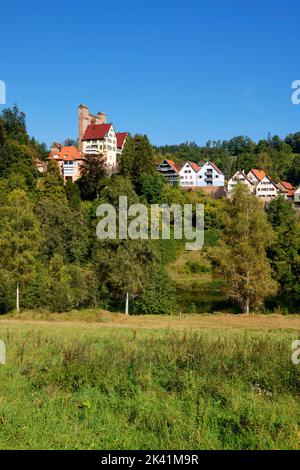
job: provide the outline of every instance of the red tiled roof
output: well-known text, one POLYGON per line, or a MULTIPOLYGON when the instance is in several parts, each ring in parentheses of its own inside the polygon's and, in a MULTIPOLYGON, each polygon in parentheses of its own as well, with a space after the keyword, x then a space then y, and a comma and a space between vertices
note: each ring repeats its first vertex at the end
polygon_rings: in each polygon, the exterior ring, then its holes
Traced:
POLYGON ((176 164, 175 166, 178 172, 180 171, 183 166, 182 164, 176 164))
POLYGON ((190 161, 186 162, 189 163, 189 164, 197 173, 200 169, 200 167, 195 163, 190 161))
POLYGON ((294 188, 293 185, 288 182, 284 181, 280 181, 280 183, 278 184, 281 184, 287 191, 291 191, 295 189, 294 188))
POLYGON ((223 173, 213 162, 209 161, 209 162, 213 167, 219 174, 224 175, 223 173))
POLYGON ((99 124, 95 125, 89 125, 85 131, 84 136, 83 134, 82 140, 92 140, 103 139, 112 126, 112 124, 99 124))
POLYGON ((49 156, 49 158, 57 160, 81 160, 82 158, 81 151, 80 153, 76 146, 64 146, 58 151, 52 150, 49 156), (54 156, 57 155, 57 157, 54 156))
POLYGON ((116 133, 117 143, 117 148, 122 148, 125 142, 127 135, 127 133, 125 132, 118 132, 120 133, 116 133))
POLYGON ((173 170, 177 173, 178 173, 178 169, 174 162, 171 160, 167 159, 165 160, 173 170))
POLYGON ((62 149, 62 144, 57 142, 53 142, 53 144, 55 147, 60 149, 61 147, 62 149))
POLYGON ((249 170, 253 173, 256 178, 260 181, 266 176, 266 173, 262 170, 254 169, 249 170))

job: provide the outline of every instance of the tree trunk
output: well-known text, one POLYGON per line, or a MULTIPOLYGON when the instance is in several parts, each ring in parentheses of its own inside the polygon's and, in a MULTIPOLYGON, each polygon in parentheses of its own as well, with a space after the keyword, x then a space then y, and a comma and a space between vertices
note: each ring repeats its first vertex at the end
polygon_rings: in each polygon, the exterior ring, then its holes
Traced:
POLYGON ((249 299, 246 299, 245 310, 245 312, 248 316, 249 314, 250 309, 249 306, 249 299))
POLYGON ((129 315, 129 294, 127 291, 126 295, 126 299, 125 314, 128 315, 129 315))
POLYGON ((16 310, 18 314, 20 312, 19 301, 19 285, 17 282, 16 295, 16 310))

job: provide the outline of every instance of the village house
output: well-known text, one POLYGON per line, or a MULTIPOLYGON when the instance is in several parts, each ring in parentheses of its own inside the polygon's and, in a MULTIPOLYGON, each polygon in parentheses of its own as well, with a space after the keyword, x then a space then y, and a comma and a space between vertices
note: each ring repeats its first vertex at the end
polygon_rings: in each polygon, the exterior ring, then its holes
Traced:
POLYGON ((294 197, 295 189, 291 183, 284 181, 280 181, 277 186, 278 186, 279 190, 280 190, 287 200, 291 200, 292 201, 294 197))
POLYGON ((81 152, 74 146, 63 146, 58 143, 53 143, 51 149, 50 154, 48 158, 57 162, 58 166, 63 177, 65 182, 69 180, 75 182, 81 175, 81 166, 83 162, 83 157, 81 152))
POLYGON ((262 181, 266 174, 263 170, 255 169, 251 169, 247 174, 247 178, 250 180, 252 184, 256 185, 261 181, 262 181))
POLYGON ((254 193, 258 198, 262 199, 266 202, 268 202, 280 195, 282 195, 289 200, 293 200, 294 193, 294 189, 292 185, 288 182, 282 181, 278 184, 275 183, 270 176, 266 174, 263 170, 251 169, 247 175, 242 171, 238 170, 228 182, 227 188, 227 192, 229 196, 232 192, 236 184, 241 183, 246 185, 251 193, 254 193))
POLYGON ((162 174, 170 185, 170 186, 174 186, 179 184, 179 172, 182 167, 182 165, 176 165, 172 160, 166 159, 165 159, 157 166, 157 170, 162 174))
POLYGON ((267 175, 266 174, 256 186, 256 195, 258 198, 262 198, 267 201, 269 201, 275 198, 280 194, 280 190, 274 181, 267 175))
POLYGON ((202 165, 199 169, 197 173, 197 182, 196 187, 224 187, 225 181, 225 176, 217 166, 211 161, 208 161, 202 165))
POLYGON ((187 161, 182 165, 177 165, 171 160, 165 159, 157 166, 157 170, 163 175, 171 186, 178 184, 180 187, 189 189, 198 187, 203 189, 210 188, 219 188, 224 187, 224 175, 218 167, 212 162, 208 161, 199 165, 191 161, 187 161))
POLYGON ((197 186, 197 174, 200 169, 200 168, 195 162, 186 161, 182 167, 179 172, 179 185, 184 188, 192 188, 197 186))
POLYGON ((229 196, 233 191, 236 185, 239 183, 246 185, 250 193, 253 193, 255 190, 255 186, 252 182, 243 171, 238 170, 228 181, 227 186, 227 191, 229 196))
POLYGON ((300 208, 300 185, 299 187, 296 191, 295 189, 294 196, 294 204, 295 206, 300 208))

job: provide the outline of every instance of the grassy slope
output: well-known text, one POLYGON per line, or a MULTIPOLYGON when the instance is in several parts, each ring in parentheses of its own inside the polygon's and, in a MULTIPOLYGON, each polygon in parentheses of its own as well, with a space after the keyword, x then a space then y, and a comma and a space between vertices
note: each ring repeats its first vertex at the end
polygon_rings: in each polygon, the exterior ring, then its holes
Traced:
POLYGON ((115 449, 138 448, 148 449, 195 448, 203 449, 236 448, 299 448, 299 416, 300 366, 294 366, 291 361, 291 342, 299 338, 300 320, 296 317, 267 316, 250 318, 229 316, 153 317, 126 317, 104 313, 85 312, 92 323, 75 321, 67 322, 63 314, 60 322, 34 322, 30 313, 24 315, 26 321, 16 319, 0 321, 0 338, 7 343, 7 364, 0 367, 0 448, 81 448, 106 448, 115 449))

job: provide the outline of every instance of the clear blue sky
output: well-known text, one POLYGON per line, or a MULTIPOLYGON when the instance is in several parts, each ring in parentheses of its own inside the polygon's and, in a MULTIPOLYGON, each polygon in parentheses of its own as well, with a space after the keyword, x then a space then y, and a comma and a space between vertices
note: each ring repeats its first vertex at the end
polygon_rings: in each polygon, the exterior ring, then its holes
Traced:
POLYGON ((1 47, 0 80, 5 80, 7 88, 7 106, 17 102, 26 113, 29 133, 47 144, 70 137, 77 138, 77 106, 81 103, 87 104, 93 112, 105 111, 117 130, 146 133, 154 144, 178 143, 188 140, 203 144, 209 139, 228 139, 235 135, 245 134, 255 139, 264 138, 269 132, 283 136, 300 129, 300 106, 291 105, 291 82, 300 78, 300 2, 295 0, 276 1, 262 0, 203 0, 184 0, 71 1, 11 1, 1 2, 1 47))

